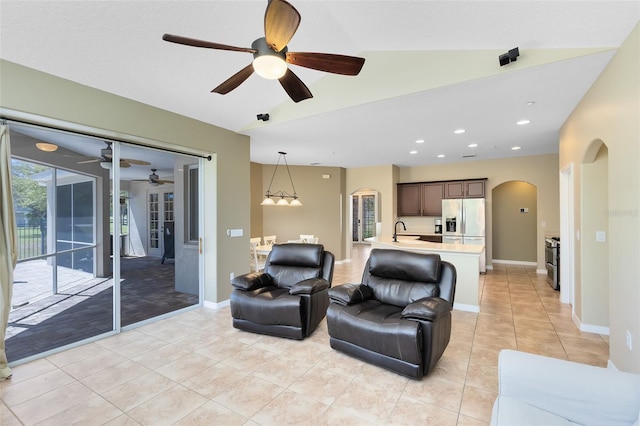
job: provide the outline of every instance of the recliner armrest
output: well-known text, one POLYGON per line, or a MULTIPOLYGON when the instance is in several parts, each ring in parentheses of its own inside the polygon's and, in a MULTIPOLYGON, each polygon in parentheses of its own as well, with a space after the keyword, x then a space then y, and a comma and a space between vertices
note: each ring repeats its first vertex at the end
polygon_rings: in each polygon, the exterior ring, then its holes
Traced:
POLYGON ((321 278, 311 278, 299 282, 292 285, 288 293, 292 295, 303 294, 312 294, 321 291, 330 287, 330 283, 326 280, 321 278))
POLYGON ((447 314, 451 311, 451 306, 449 302, 444 299, 437 297, 430 297, 428 298, 420 299, 406 306, 401 313, 402 318, 407 319, 411 319, 431 321, 432 322, 447 314))
POLYGON ((348 283, 329 289, 329 297, 331 302, 346 306, 353 304, 359 303, 372 298, 373 296, 373 290, 369 287, 363 284, 348 283))
POLYGON ((272 282, 271 276, 263 272, 254 272, 234 277, 231 281, 232 286, 236 289, 247 291, 249 291, 264 287, 271 286, 272 282))

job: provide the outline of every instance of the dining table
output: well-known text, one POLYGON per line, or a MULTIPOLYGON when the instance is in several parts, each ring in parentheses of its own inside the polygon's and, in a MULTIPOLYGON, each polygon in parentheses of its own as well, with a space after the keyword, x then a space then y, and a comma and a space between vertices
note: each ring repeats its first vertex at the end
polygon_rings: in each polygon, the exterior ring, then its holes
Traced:
POLYGON ((273 245, 257 245, 255 249, 257 255, 264 256, 268 256, 272 249, 273 245))

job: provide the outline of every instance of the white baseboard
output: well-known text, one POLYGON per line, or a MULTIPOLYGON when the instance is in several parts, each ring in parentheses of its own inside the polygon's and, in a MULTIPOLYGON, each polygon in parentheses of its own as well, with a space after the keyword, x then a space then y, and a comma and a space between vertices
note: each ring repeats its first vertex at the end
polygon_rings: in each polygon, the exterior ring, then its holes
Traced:
POLYGON ((514 260, 510 260, 492 259, 492 263, 503 264, 519 265, 528 266, 537 266, 537 262, 521 261, 514 260))
POLYGON ((580 331, 584 332, 588 332, 597 334, 609 336, 610 335, 610 331, 609 327, 587 324, 582 323, 575 313, 572 314, 572 319, 580 331))
POLYGON ((457 310, 469 312, 479 313, 481 311, 480 310, 479 306, 474 305, 462 304, 454 302, 454 304, 453 308, 457 310))
POLYGON ((548 271, 545 269, 537 269, 536 272, 538 274, 546 275, 548 271))
POLYGON ((343 259, 345 260, 335 261, 334 264, 336 264, 351 263, 351 259, 343 259))
POLYGON ((215 310, 220 309, 224 307, 226 307, 230 305, 230 299, 228 299, 221 302, 214 302, 204 301, 202 305, 206 308, 215 310))

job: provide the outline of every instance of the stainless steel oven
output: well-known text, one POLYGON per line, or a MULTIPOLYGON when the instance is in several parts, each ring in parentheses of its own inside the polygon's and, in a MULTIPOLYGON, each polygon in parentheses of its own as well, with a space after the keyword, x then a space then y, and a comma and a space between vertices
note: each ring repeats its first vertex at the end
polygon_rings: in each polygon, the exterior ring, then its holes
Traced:
POLYGON ((560 290, 560 242, 558 237, 545 238, 545 263, 547 271, 547 281, 554 290, 560 290))

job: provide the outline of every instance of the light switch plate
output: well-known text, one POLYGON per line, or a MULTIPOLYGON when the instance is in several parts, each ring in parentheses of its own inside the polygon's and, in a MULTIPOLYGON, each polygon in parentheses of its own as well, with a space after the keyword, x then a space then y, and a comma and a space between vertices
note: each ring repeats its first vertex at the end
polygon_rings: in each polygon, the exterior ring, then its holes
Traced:
POLYGON ((227 229, 227 235, 230 237, 242 237, 243 235, 243 229, 227 229))
POLYGON ((605 242, 606 240, 606 235, 605 231, 596 231, 596 241, 599 242, 605 242))

